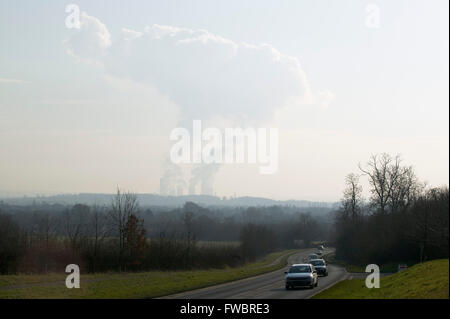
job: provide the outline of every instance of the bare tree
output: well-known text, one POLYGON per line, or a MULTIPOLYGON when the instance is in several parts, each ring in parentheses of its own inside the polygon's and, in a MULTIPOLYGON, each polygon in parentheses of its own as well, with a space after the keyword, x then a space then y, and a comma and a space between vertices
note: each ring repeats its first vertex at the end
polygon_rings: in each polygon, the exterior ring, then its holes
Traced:
POLYGON ((342 204, 343 213, 347 216, 351 217, 352 220, 355 221, 361 213, 362 209, 363 200, 362 193, 362 188, 359 182, 359 176, 352 173, 347 175, 346 180, 346 188, 343 193, 342 204))
POLYGON ((183 222, 187 235, 188 239, 189 239, 194 236, 193 231, 193 225, 194 213, 190 211, 185 211, 182 217, 183 218, 183 222))
POLYGON ((117 193, 114 197, 111 207, 110 216, 112 222, 118 234, 119 240, 119 266, 121 271, 124 264, 124 255, 126 247, 126 231, 127 223, 131 215, 137 213, 139 208, 137 197, 135 194, 128 192, 122 192, 118 187, 117 193))
POLYGON ((419 248, 419 257, 421 262, 426 261, 430 251, 438 249, 442 252, 446 251, 448 257, 448 242, 449 238, 448 234, 449 216, 448 210, 449 194, 448 188, 432 188, 427 191, 416 200, 411 210, 411 230, 408 235, 409 239, 418 244, 419 248))
POLYGON ((58 223, 56 219, 48 214, 49 213, 44 213, 42 217, 38 218, 37 225, 37 232, 40 246, 45 249, 44 264, 44 272, 48 272, 50 259, 49 255, 50 253, 50 248, 51 244, 55 241, 57 235, 57 231, 58 223))
POLYGON ((392 187, 390 195, 388 201, 390 212, 394 213, 402 211, 405 212, 406 210, 413 201, 413 200, 417 198, 424 188, 423 184, 419 182, 412 167, 408 166, 409 167, 401 167, 398 174, 396 179, 392 181, 392 187))
POLYGON ((110 232, 107 221, 108 216, 104 214, 104 209, 103 209, 95 205, 92 207, 91 220, 93 239, 92 247, 93 253, 93 265, 92 263, 93 272, 95 272, 100 248, 104 240, 110 232))
POLYGON ((130 266, 135 269, 140 265, 145 256, 148 247, 146 235, 146 231, 144 225, 144 220, 140 218, 133 214, 131 214, 127 222, 126 227, 126 256, 130 266))
POLYGON ((11 272, 14 272, 17 268, 25 248, 25 237, 26 235, 13 220, 13 218, 9 215, 4 214, 0 212, 0 274, 7 274, 11 272))
POLYGON ((192 251, 194 248, 196 243, 195 242, 195 235, 193 232, 194 218, 194 214, 191 210, 187 210, 182 215, 184 227, 186 232, 186 248, 183 253, 184 258, 183 258, 185 263, 189 265, 192 261, 192 251))
POLYGON ((65 232, 70 244, 70 247, 72 251, 72 255, 79 249, 83 239, 85 239, 87 235, 87 225, 88 221, 87 219, 90 211, 90 207, 86 205, 82 204, 76 204, 69 210, 65 212, 64 216, 63 225, 65 232))
POLYGON ((376 207, 381 214, 386 214, 389 202, 392 197, 393 191, 397 184, 402 171, 400 166, 401 160, 400 156, 393 157, 386 153, 379 155, 372 155, 371 158, 367 164, 368 168, 363 168, 360 164, 359 167, 362 172, 369 177, 369 182, 371 186, 371 190, 372 195, 371 202, 374 207, 376 207))

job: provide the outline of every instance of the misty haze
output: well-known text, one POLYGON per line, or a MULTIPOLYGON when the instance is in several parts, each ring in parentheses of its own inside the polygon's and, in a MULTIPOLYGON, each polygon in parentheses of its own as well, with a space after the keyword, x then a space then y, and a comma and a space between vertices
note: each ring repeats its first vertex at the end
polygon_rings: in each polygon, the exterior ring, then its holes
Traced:
MULTIPOLYGON (((446 0, 302 1, 119 1, 80 1, 60 3, 25 0, 0 3, 0 299, 142 299, 133 305, 110 302, 96 309, 120 309, 133 317, 139 304, 164 317, 281 317, 281 310, 298 315, 304 309, 326 317, 324 310, 351 309, 358 304, 375 311, 387 310, 374 304, 328 302, 335 299, 449 299, 449 4, 446 0), (316 305, 305 299, 320 299, 316 305)), ((423 304, 419 301, 401 309, 413 310, 423 304)), ((437 309, 440 301, 423 309, 437 309)))

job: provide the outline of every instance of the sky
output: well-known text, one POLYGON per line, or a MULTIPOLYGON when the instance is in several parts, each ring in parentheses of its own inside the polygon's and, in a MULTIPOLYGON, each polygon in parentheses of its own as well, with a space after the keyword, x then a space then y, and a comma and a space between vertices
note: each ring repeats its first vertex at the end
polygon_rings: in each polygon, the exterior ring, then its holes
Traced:
POLYGON ((221 128, 232 127, 279 128, 278 169, 275 174, 261 175, 257 164, 222 164, 204 171, 217 196, 259 196, 277 199, 338 200, 341 196, 347 173, 358 172, 358 164, 367 162, 372 153, 401 154, 405 165, 413 165, 419 178, 434 186, 449 185, 449 85, 448 0, 299 1, 170 1, 13 1, 0 2, 0 196, 92 192, 113 193, 117 186, 139 193, 160 193, 160 177, 186 181, 185 189, 194 174, 203 170, 187 165, 176 167, 168 162, 171 131, 177 127, 191 128, 193 119, 201 119, 206 126, 221 128), (68 4, 76 4, 80 10, 81 28, 66 27, 68 4))

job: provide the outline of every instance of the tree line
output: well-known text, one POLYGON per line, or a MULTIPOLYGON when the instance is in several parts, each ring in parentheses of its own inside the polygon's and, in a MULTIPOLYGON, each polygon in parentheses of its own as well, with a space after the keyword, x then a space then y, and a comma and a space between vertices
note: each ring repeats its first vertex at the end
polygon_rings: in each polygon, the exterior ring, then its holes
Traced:
POLYGON ((38 206, 12 207, 5 204, 0 205, 0 274, 57 272, 64 270, 67 264, 76 263, 86 272, 165 270, 198 269, 232 267, 244 264, 277 249, 309 246, 313 240, 323 240, 327 235, 329 225, 325 215, 317 217, 292 207, 252 207, 221 210, 203 207, 188 201, 183 207, 175 209, 140 207, 136 194, 118 190, 109 206, 102 206, 78 204, 71 206, 49 205, 38 206), (224 242, 207 244, 211 240, 224 242))
POLYGON ((448 258, 449 240, 449 190, 447 186, 437 187, 429 187, 418 179, 412 167, 403 165, 401 157, 384 154, 373 155, 366 165, 359 165, 359 174, 349 174, 346 178, 346 187, 343 193, 340 209, 335 213, 335 226, 331 237, 336 247, 336 258, 358 264, 400 262, 421 262, 432 259, 441 258, 448 258), (363 189, 360 183, 360 178, 367 178, 370 196, 368 199, 363 198, 363 189))

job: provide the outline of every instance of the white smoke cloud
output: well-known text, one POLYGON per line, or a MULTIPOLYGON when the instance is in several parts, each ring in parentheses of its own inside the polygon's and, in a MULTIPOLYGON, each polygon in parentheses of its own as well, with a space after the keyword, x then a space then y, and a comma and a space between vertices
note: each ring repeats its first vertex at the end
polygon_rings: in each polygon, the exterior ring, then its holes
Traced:
POLYGON ((183 173, 181 169, 178 165, 174 164, 167 159, 165 160, 163 167, 164 171, 162 176, 160 179, 160 195, 182 195, 183 191, 187 188, 187 184, 184 179, 183 173))
MULTIPOLYGON (((180 109, 180 123, 188 123, 195 119, 209 120, 213 118, 224 118, 253 123, 272 118, 276 110, 287 106, 297 108, 302 105, 315 105, 325 108, 334 97, 331 92, 324 90, 316 94, 312 93, 306 76, 297 57, 285 55, 269 44, 259 44, 239 43, 214 34, 206 30, 181 28, 154 24, 141 31, 122 29, 122 33, 112 37, 107 28, 100 20, 83 13, 81 17, 81 28, 66 41, 69 54, 81 60, 103 65, 107 75, 130 80, 152 86, 164 95, 169 97, 180 109)), ((197 184, 202 184, 202 193, 213 193, 213 175, 217 173, 219 166, 201 165, 192 169, 189 192, 194 192, 197 184)), ((174 192, 175 187, 183 187, 178 176, 179 172, 173 167, 168 167, 161 180, 161 189, 163 193, 174 192)))
POLYGON ((214 176, 218 171, 220 167, 218 164, 199 164, 193 168, 191 172, 191 177, 189 183, 189 194, 195 194, 198 185, 202 186, 201 187, 201 193, 205 195, 214 195, 213 189, 214 185, 214 176))
POLYGON ((155 24, 140 31, 125 29, 112 41, 107 27, 98 19, 83 12, 81 19, 81 29, 67 40, 68 51, 72 55, 85 60, 90 60, 105 65, 107 72, 112 75, 127 78, 152 85, 175 102, 181 110, 182 117, 189 119, 206 119, 212 116, 239 117, 253 119, 270 118, 275 109, 291 104, 313 104, 321 105, 330 101, 330 94, 312 94, 305 74, 298 59, 284 54, 269 44, 258 44, 238 43, 201 29, 196 30, 155 24))
POLYGON ((87 62, 102 63, 102 61, 108 53, 108 48, 112 45, 111 36, 106 26, 98 19, 88 15, 83 11, 80 18, 80 27, 78 32, 77 32, 64 42, 67 47, 67 53, 72 56, 87 62))

